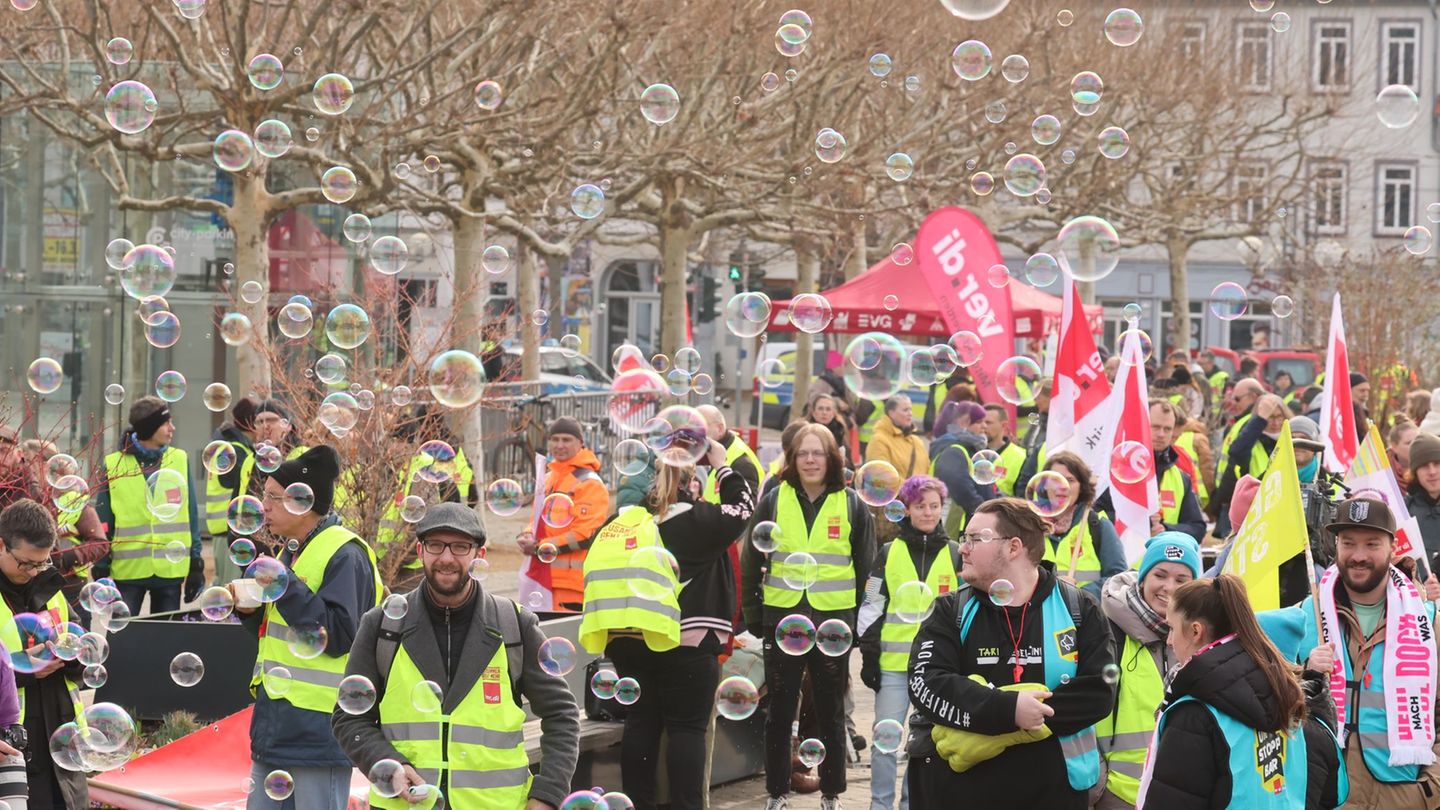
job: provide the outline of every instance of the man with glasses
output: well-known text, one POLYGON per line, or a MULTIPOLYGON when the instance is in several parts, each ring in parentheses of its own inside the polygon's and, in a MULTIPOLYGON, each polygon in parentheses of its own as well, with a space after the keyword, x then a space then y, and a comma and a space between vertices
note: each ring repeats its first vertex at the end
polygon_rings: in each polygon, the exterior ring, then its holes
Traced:
POLYGON ((230 591, 240 597, 262 589, 263 611, 239 602, 245 625, 259 633, 257 674, 251 684, 257 696, 250 727, 253 782, 260 785, 273 770, 286 770, 294 780, 293 803, 271 800, 262 789, 249 793, 248 810, 291 808, 298 810, 343 810, 348 805, 351 763, 330 732, 330 715, 336 704, 348 657, 362 614, 378 604, 383 587, 372 547, 344 525, 332 509, 340 459, 334 448, 322 444, 281 465, 265 480, 263 502, 265 527, 277 541, 269 550, 286 568, 283 576, 263 575, 252 565, 253 579, 230 582, 230 591))
POLYGON ((1237 383, 1227 401, 1227 410, 1236 415, 1235 423, 1226 434, 1221 450, 1216 490, 1210 506, 1216 520, 1214 535, 1225 538, 1230 532, 1228 513, 1237 481, 1248 474, 1261 479, 1269 466, 1269 456, 1290 413, 1279 396, 1265 393, 1255 379, 1244 379, 1237 383))
MULTIPOLYGON (((15 617, 28 613, 52 628, 59 628, 71 620, 69 606, 61 590, 63 578, 51 565, 51 551, 56 543, 57 527, 48 509, 35 501, 22 498, 0 512, 0 633, 0 641, 16 663, 15 682, 19 691, 20 717, 29 741, 26 772, 29 789, 28 807, 80 809, 89 807, 88 790, 84 774, 54 766, 47 742, 56 729, 83 713, 76 682, 83 668, 78 660, 68 662, 55 656, 49 644, 23 636, 15 617)), ((0 783, 8 775, 0 768, 0 783)))
POLYGON ((1094 725, 1112 711, 1116 695, 1104 671, 1115 664, 1109 623, 1097 602, 1057 577, 1052 563, 1042 561, 1048 526, 1023 499, 1001 498, 983 503, 968 523, 960 550, 966 587, 937 598, 915 637, 909 657, 909 694, 917 713, 911 720, 909 784, 911 810, 954 807, 961 796, 967 805, 1083 810, 1089 806, 1088 791, 1100 781, 1099 758, 1094 725))
POLYGON ((423 584, 404 598, 405 610, 371 610, 363 617, 346 669, 347 678, 362 676, 375 686, 376 698, 356 704, 343 699, 332 715, 332 731, 357 769, 372 776, 371 807, 393 809, 436 806, 437 789, 449 806, 536 810, 559 807, 568 793, 578 757, 579 718, 577 703, 565 681, 546 672, 539 647, 546 641, 535 615, 509 599, 483 591, 485 534, 473 509, 448 501, 432 506, 417 525, 417 546, 424 572, 423 584), (539 773, 531 777, 523 732, 522 694, 541 724, 539 773), (434 713, 416 705, 414 695, 426 682, 441 687, 434 713), (375 770, 386 759, 395 764, 375 770))

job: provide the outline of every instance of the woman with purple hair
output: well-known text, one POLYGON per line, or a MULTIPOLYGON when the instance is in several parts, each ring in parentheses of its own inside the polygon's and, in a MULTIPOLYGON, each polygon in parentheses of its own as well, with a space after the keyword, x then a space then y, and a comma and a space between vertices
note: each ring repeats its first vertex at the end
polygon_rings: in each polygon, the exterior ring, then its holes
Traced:
MULTIPOLYGON (((884 739, 902 736, 910 702, 905 680, 911 645, 921 621, 929 612, 934 598, 958 588, 960 563, 959 544, 949 539, 941 522, 947 489, 943 482, 925 474, 906 479, 896 496, 905 513, 898 517, 899 536, 881 548, 866 586, 866 600, 860 610, 857 624, 862 658, 861 682, 877 692, 875 703, 875 745, 872 757, 871 810, 893 810, 897 772, 896 750, 884 751, 884 739)), ((902 789, 900 809, 908 809, 908 790, 902 789)))
POLYGON ((963 529, 968 516, 983 502, 998 496, 998 491, 994 484, 978 484, 971 475, 971 456, 987 446, 985 437, 971 429, 983 421, 986 409, 978 403, 971 401, 948 401, 942 407, 934 429, 937 434, 930 447, 931 473, 943 482, 952 501, 944 520, 946 534, 958 535, 963 529))

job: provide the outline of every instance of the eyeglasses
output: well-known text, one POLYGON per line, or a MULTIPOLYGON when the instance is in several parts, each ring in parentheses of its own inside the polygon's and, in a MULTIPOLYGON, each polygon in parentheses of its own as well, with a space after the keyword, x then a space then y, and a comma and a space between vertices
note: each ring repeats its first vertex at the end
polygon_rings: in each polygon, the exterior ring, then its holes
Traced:
POLYGON ((54 565, 48 558, 44 561, 40 562, 31 562, 23 560, 18 557, 7 547, 5 550, 10 557, 15 560, 16 567, 21 571, 35 573, 39 573, 51 569, 54 565))
POLYGON ((824 459, 827 454, 823 451, 796 451, 795 456, 796 460, 813 459, 824 459))
POLYGON ((988 529, 975 533, 967 533, 963 535, 960 545, 972 548, 977 545, 984 544, 1000 540, 1008 540, 1012 537, 1001 537, 988 529))
POLYGON ((428 540, 420 543, 425 553, 434 556, 442 556, 448 549, 453 557, 459 558, 472 555, 479 548, 479 543, 462 541, 450 543, 436 540, 428 540))

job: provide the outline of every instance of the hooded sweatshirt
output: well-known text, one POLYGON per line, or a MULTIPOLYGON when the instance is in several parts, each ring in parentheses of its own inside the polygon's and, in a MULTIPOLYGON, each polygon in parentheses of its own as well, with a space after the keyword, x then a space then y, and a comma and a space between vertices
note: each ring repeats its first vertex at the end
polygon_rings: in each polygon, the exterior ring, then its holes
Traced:
MULTIPOLYGON (((1153 770, 1145 805, 1166 810, 1218 810, 1231 806, 1233 787, 1228 744, 1213 715, 1197 702, 1186 702, 1168 713, 1160 739, 1152 752, 1153 770)), ((1167 705, 1185 696, 1193 697, 1253 728, 1273 731, 1282 725, 1276 699, 1262 670, 1236 638, 1193 656, 1177 673, 1167 692, 1167 705)), ((1334 708, 1320 676, 1308 672, 1306 680, 1316 685, 1305 688, 1310 715, 1304 723, 1307 752, 1307 808, 1334 808, 1339 805, 1337 778, 1340 763, 1338 749, 1318 723, 1334 728, 1334 708)))

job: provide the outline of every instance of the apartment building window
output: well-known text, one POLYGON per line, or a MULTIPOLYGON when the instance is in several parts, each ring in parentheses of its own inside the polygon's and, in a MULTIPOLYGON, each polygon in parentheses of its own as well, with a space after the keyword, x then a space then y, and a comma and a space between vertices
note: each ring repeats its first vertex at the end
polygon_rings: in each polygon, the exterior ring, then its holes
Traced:
POLYGON ((1349 23, 1325 22, 1317 25, 1314 43, 1314 84, 1318 89, 1331 90, 1343 90, 1349 87, 1351 79, 1351 49, 1350 44, 1351 28, 1349 23))
POLYGON ((1416 222, 1417 166, 1404 164, 1379 164, 1376 169, 1379 185, 1376 209, 1378 218, 1377 233, 1399 235, 1416 222))
POLYGON ((1407 85, 1418 91, 1420 30, 1419 24, 1412 22, 1392 22, 1382 24, 1381 34, 1382 38, 1380 59, 1381 63, 1381 83, 1386 86, 1397 84, 1407 85))
POLYGON ((1205 50, 1206 30, 1204 24, 1199 22, 1187 22, 1182 24, 1180 28, 1181 40, 1181 50, 1183 57, 1187 61, 1200 58, 1205 50))
POLYGON ((1235 178, 1235 217, 1238 222, 1254 223, 1262 216, 1266 206, 1265 183, 1267 172, 1265 165, 1257 163, 1248 163, 1237 167, 1235 178))
POLYGON ((1239 26, 1239 35, 1237 39, 1238 59, 1238 81, 1243 90, 1266 90, 1270 88, 1272 72, 1272 49, 1271 30, 1268 23, 1244 23, 1239 26))
POLYGON ((1321 163, 1314 166, 1311 173, 1312 183, 1311 225, 1314 233, 1326 235, 1339 235, 1345 233, 1347 209, 1345 192, 1347 171, 1346 166, 1340 163, 1321 163))

